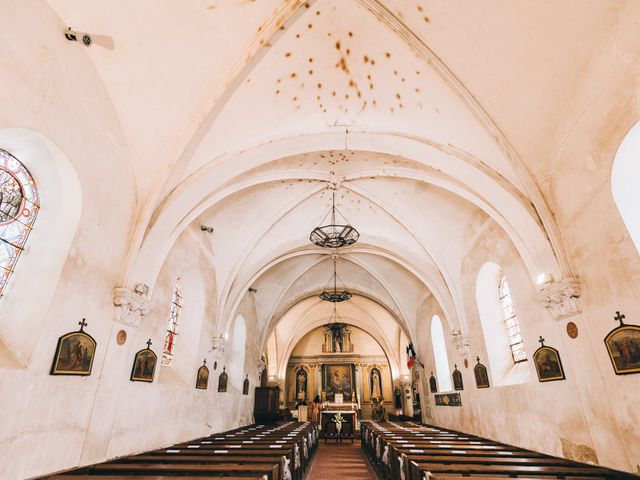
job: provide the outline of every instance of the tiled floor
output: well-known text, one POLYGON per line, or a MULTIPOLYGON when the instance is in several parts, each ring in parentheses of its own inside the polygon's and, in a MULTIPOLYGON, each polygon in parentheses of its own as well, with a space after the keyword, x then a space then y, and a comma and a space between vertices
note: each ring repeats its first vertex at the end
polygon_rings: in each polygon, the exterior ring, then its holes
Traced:
POLYGON ((356 440, 353 444, 349 443, 338 444, 332 443, 321 443, 312 464, 308 475, 307 480, 375 480, 377 477, 368 462, 361 449, 360 442, 356 440))

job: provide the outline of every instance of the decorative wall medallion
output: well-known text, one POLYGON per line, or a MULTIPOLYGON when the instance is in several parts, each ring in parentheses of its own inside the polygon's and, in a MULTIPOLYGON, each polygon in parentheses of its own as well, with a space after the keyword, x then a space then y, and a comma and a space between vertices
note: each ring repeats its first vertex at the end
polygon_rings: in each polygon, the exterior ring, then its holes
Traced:
POLYGON ((196 389, 207 389, 208 387, 209 374, 209 370, 206 364, 206 359, 203 360, 203 365, 198 368, 197 374, 196 385, 196 389))
POLYGON ((90 335, 82 330, 87 324, 84 318, 79 324, 80 330, 76 332, 71 332, 59 337, 50 374, 53 375, 78 375, 83 376, 90 375, 95 354, 96 346, 96 342, 90 335))
POLYGON ((466 357, 463 362, 464 363, 464 367, 467 368, 468 368, 468 360, 466 357))
POLYGON ((217 370, 217 365, 218 367, 217 361, 214 361, 214 365, 213 367, 214 371, 217 370))
POLYGON ((558 350, 544 345, 544 340, 540 335, 539 342, 541 343, 541 347, 536 350, 533 355, 534 365, 535 365, 539 381, 543 382, 561 380, 565 380, 565 376, 558 350))
POLYGON ((122 345, 126 342, 127 336, 127 334, 125 330, 119 330, 116 336, 116 341, 118 345, 122 345))
POLYGON ((147 343, 147 348, 140 350, 135 354, 130 380, 135 381, 147 382, 149 383, 153 382, 154 374, 157 361, 157 356, 150 348, 152 343, 150 338, 147 343))
POLYGON ((573 322, 569 322, 566 327, 566 330, 569 337, 573 339, 577 338, 578 334, 578 329, 577 325, 573 322))
POLYGON ((617 311, 614 320, 620 322, 620 326, 611 331, 604 339, 614 371, 618 375, 627 374, 640 373, 640 326, 636 325, 628 325, 623 322, 626 316, 617 311))

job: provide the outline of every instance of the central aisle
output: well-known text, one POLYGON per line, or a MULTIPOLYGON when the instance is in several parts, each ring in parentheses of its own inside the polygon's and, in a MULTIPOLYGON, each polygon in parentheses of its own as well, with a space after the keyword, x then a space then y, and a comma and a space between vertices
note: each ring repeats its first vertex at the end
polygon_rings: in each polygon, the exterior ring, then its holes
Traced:
POLYGON ((378 478, 363 453, 360 445, 360 441, 356 441, 352 444, 348 443, 337 444, 333 443, 320 443, 316 456, 312 464, 308 475, 307 480, 374 480, 378 478))

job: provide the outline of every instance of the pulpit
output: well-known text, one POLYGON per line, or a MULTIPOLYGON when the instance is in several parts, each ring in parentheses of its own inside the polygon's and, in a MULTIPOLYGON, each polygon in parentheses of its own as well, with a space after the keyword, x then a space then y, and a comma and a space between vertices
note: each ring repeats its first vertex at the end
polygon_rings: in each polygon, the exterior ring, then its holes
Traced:
POLYGON ((325 442, 329 439, 334 439, 339 443, 343 439, 350 439, 352 443, 354 439, 355 425, 355 413, 353 410, 349 411, 343 410, 326 410, 320 412, 320 426, 325 442))
POLYGON ((275 422, 281 419, 279 413, 279 406, 280 388, 276 386, 277 387, 255 387, 255 395, 254 414, 255 422, 259 424, 266 424, 275 422))

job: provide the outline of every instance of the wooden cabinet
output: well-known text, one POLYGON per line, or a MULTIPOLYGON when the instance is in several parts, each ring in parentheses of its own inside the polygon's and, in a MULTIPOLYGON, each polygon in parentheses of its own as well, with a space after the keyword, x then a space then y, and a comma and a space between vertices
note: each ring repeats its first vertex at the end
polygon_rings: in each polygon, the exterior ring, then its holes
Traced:
POLYGON ((276 387, 255 387, 255 394, 254 417, 256 423, 263 424, 272 423, 279 420, 279 407, 280 389, 277 385, 276 387))

